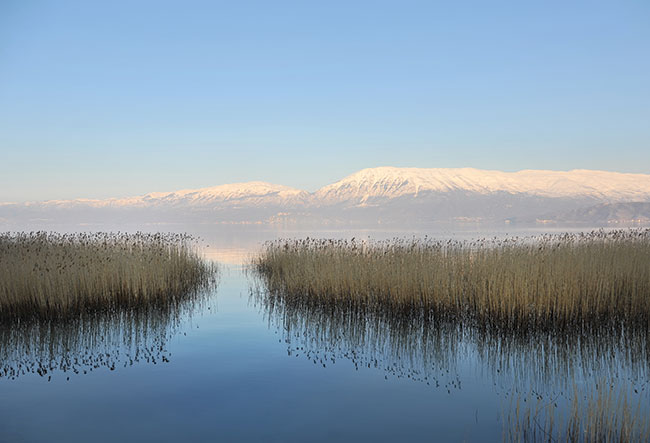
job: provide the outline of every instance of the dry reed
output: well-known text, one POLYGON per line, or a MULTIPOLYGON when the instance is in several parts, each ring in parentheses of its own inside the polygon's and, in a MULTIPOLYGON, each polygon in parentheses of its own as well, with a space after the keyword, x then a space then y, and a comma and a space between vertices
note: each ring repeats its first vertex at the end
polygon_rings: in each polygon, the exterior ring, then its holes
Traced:
POLYGON ((77 234, 62 234, 41 232, 0 234, 0 321, 35 318, 47 319, 78 315, 85 312, 108 311, 126 307, 134 308, 152 303, 167 303, 214 282, 216 269, 213 264, 203 261, 189 236, 180 234, 111 233, 77 234))
POLYGON ((449 391, 460 388, 461 379, 454 375, 457 361, 476 355, 493 373, 493 383, 514 399, 504 427, 504 441, 646 441, 650 436, 647 398, 640 394, 647 378, 650 311, 650 230, 621 230, 521 238, 479 240, 470 242, 396 239, 381 242, 308 239, 270 242, 253 262, 261 286, 251 291, 255 299, 281 331, 290 355, 303 354, 316 364, 326 365, 342 358, 351 360, 356 367, 383 368, 386 373, 424 382, 449 391), (532 389, 528 400, 517 395, 525 385, 532 389), (570 394, 570 383, 580 380, 582 388, 570 394), (610 383, 594 380, 606 376, 610 383), (625 378, 633 385, 621 384, 625 378))
POLYGON ((422 239, 378 241, 334 240, 284 240, 268 243, 254 264, 271 296, 374 310, 386 310, 393 315, 417 315, 424 310, 448 318, 462 319, 480 325, 509 329, 558 329, 571 330, 598 327, 648 327, 650 319, 650 230, 619 230, 574 234, 548 235, 532 238, 512 238, 470 241, 437 241, 426 238, 422 239))

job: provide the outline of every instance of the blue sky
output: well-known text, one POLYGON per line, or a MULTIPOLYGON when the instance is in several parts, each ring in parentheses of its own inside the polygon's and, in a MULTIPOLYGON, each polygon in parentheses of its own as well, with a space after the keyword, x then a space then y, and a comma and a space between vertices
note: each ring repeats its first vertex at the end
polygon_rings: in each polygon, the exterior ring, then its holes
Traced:
POLYGON ((0 201, 119 196, 254 180, 263 180, 312 190, 360 169, 373 166, 470 167, 505 170, 586 168, 650 173, 650 1, 578 1, 322 2, 112 1, 108 2, 0 0, 0 201))

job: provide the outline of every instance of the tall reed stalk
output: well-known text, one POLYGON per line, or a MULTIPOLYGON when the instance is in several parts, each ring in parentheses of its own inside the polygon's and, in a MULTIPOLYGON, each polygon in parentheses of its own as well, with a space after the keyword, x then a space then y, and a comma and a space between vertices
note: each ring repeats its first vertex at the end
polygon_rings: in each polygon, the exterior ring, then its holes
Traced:
POLYGON ((650 230, 620 230, 574 234, 548 235, 532 238, 483 239, 474 241, 438 241, 430 239, 395 239, 387 241, 328 240, 310 239, 269 242, 253 264, 264 280, 270 296, 390 311, 395 315, 408 315, 425 310, 449 318, 458 318, 493 327, 571 329, 589 327, 647 327, 650 320, 650 230))
POLYGON ((11 321, 28 318, 58 318, 90 311, 113 310, 122 307, 137 307, 149 303, 167 303, 214 282, 216 267, 202 260, 190 236, 175 234, 122 233, 66 234, 32 232, 0 234, 0 321, 11 321))

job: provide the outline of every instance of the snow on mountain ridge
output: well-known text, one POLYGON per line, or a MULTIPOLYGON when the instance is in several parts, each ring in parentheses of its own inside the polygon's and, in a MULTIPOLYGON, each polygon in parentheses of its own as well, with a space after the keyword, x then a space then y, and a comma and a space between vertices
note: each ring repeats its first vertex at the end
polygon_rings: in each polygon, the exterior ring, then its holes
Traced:
MULTIPOLYGON (((252 204, 262 204, 266 201, 278 204, 291 204, 305 201, 310 194, 301 190, 282 185, 278 185, 259 181, 228 184, 205 188, 183 190, 168 192, 153 192, 140 196, 121 198, 97 199, 53 200, 39 203, 46 206, 61 207, 69 207, 79 205, 84 205, 92 207, 142 207, 164 205, 192 205, 231 202, 244 202, 252 204)), ((29 203, 26 205, 33 205, 38 203, 29 203)))
POLYGON ((183 190, 166 193, 151 193, 147 194, 142 198, 146 200, 205 201, 223 200, 222 201, 243 199, 247 198, 274 197, 281 200, 286 200, 306 198, 308 192, 282 185, 278 185, 259 181, 252 182, 225 184, 207 188, 183 190))
POLYGON ((410 168, 378 167, 359 171, 319 190, 314 195, 316 200, 333 203, 339 201, 357 200, 362 203, 371 198, 394 198, 406 195, 417 195, 423 191, 439 192, 462 191, 484 194, 503 192, 514 194, 527 194, 545 197, 588 197, 606 200, 645 200, 650 198, 650 175, 586 170, 557 171, 539 170, 523 170, 515 172, 507 172, 469 168, 410 168))
POLYGON ((542 197, 587 198, 608 202, 650 201, 650 175, 588 170, 582 169, 567 171, 527 170, 508 172, 470 168, 413 168, 380 167, 361 170, 311 193, 295 188, 258 181, 228 184, 205 188, 180 190, 172 192, 154 192, 139 196, 123 198, 59 200, 25 203, 18 206, 35 207, 68 208, 80 206, 91 207, 158 207, 234 205, 239 206, 293 206, 307 205, 313 207, 324 206, 346 202, 361 206, 371 199, 390 199, 406 196, 417 198, 424 193, 467 192, 486 195, 493 193, 523 194, 542 197))

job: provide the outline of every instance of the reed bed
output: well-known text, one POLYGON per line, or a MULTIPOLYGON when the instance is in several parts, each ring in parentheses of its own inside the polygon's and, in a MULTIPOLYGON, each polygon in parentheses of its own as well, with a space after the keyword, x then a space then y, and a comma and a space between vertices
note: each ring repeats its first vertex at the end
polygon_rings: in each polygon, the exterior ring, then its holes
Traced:
POLYGON ((386 241, 330 240, 281 240, 267 244, 252 265, 257 279, 250 295, 280 332, 290 355, 303 355, 317 365, 329 365, 341 360, 351 361, 357 369, 365 367, 384 370, 387 375, 417 380, 449 394, 461 389, 460 369, 477 358, 488 371, 488 382, 510 402, 504 417, 504 441, 647 441, 650 437, 647 380, 650 363, 650 230, 623 230, 520 238, 438 241, 431 239, 394 239, 386 241))
POLYGON ((562 330, 617 328, 647 328, 650 321, 650 230, 595 231, 588 233, 549 235, 527 238, 482 239, 473 241, 438 241, 431 239, 394 239, 386 241, 326 240, 319 239, 283 240, 267 243, 258 257, 254 259, 254 267, 262 278, 270 296, 290 300, 374 310, 385 310, 393 315, 417 316, 426 311, 447 319, 461 319, 472 324, 511 330, 543 329, 562 330))
POLYGON ((215 282, 216 266, 202 260, 191 237, 183 234, 109 233, 92 233, 64 234, 41 232, 0 234, 0 322, 11 322, 22 319, 52 319, 75 316, 81 313, 116 310, 122 308, 135 308, 154 303, 170 303, 215 282))

